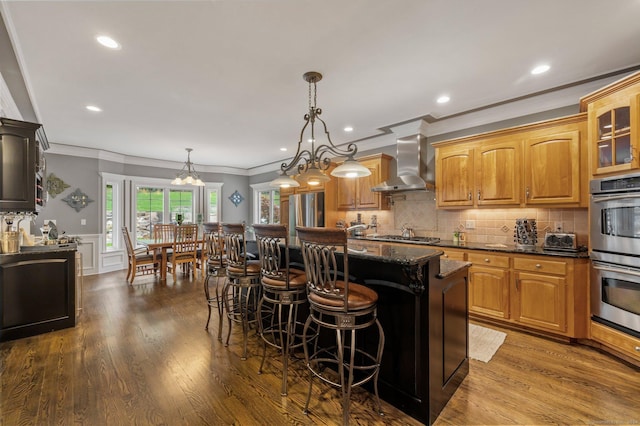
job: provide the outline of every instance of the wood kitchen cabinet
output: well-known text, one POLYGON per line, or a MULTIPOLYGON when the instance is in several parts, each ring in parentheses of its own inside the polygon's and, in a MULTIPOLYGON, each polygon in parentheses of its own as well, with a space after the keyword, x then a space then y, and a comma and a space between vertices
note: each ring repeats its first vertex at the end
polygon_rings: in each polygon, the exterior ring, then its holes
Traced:
POLYGON ((591 156, 591 172, 592 176, 617 174, 639 169, 640 165, 639 151, 640 143, 640 72, 624 78, 584 97, 580 101, 581 111, 588 111, 588 137, 591 156))
POLYGON ((640 367, 640 338, 638 338, 606 326, 596 321, 591 321, 590 327, 591 335, 591 339, 601 345, 603 349, 640 367))
POLYGON ((499 253, 468 249, 443 248, 445 258, 453 258, 473 263, 469 270, 469 314, 471 318, 513 326, 569 339, 587 337, 589 333, 588 294, 588 281, 589 259, 552 256, 531 255, 515 253, 499 253))
POLYGON ((489 317, 500 319, 508 319, 510 314, 509 309, 509 302, 510 274, 509 270, 510 260, 508 255, 504 255, 476 252, 467 252, 467 260, 473 264, 469 270, 469 312, 478 314, 489 317))
POLYGON ((377 192, 372 192, 370 188, 389 178, 389 165, 391 157, 385 154, 377 154, 359 159, 357 160, 371 171, 371 175, 355 179, 343 178, 336 179, 336 206, 338 210, 384 210, 390 208, 388 198, 377 192))
POLYGON ((438 208, 513 207, 551 206, 556 207, 586 207, 588 199, 587 149, 583 141, 586 136, 586 113, 572 116, 436 143, 436 195, 438 208))

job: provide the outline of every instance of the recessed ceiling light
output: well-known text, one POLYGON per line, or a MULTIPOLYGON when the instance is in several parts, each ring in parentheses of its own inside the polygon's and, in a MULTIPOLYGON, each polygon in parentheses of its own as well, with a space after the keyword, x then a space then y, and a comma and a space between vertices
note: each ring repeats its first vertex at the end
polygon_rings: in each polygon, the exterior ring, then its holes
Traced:
POLYGON ((101 112, 102 110, 102 109, 96 106, 92 105, 88 105, 87 104, 86 109, 93 112, 101 112))
POLYGON ((282 147, 281 146, 280 151, 284 151, 282 152, 287 151, 287 148, 283 147, 282 147))
POLYGON ((352 126, 347 126, 342 129, 346 132, 352 132, 354 130, 352 126))
POLYGON ((101 35, 102 36, 97 36, 96 39, 100 44, 111 49, 120 49, 121 47, 119 43, 109 36, 101 35))
POLYGON ((437 103, 446 103, 450 101, 450 97, 446 95, 442 95, 437 99, 437 103))
POLYGON ((541 74, 547 72, 550 68, 550 66, 546 64, 542 64, 544 65, 539 65, 535 67, 531 70, 531 74, 534 75, 541 74))

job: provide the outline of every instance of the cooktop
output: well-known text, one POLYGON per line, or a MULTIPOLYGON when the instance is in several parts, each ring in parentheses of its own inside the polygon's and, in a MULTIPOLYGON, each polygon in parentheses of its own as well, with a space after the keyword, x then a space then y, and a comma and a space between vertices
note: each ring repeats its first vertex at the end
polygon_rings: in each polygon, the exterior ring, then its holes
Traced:
POLYGON ((397 242, 419 244, 434 244, 440 242, 440 238, 434 237, 420 237, 416 236, 412 237, 406 237, 399 235, 378 235, 374 236, 369 236, 365 238, 367 239, 376 241, 397 242))

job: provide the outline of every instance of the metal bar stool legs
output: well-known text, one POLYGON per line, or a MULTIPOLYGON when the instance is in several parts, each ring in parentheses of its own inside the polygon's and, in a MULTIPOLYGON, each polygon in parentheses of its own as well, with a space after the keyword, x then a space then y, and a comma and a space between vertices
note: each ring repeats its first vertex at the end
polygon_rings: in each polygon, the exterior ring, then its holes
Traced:
POLYGON ((228 277, 223 288, 224 307, 228 321, 228 331, 225 346, 229 345, 231 333, 231 325, 233 322, 241 324, 243 337, 243 350, 241 360, 247 360, 247 355, 248 333, 250 326, 257 323, 257 318, 256 314, 260 296, 260 287, 259 276, 253 277, 228 277))
POLYGON ((217 339, 221 341, 222 339, 222 327, 224 311, 224 305, 222 295, 222 287, 219 282, 220 278, 219 271, 214 271, 216 272, 208 271, 204 283, 204 289, 208 307, 208 318, 204 329, 208 331, 213 307, 218 311, 218 334, 217 339), (214 278, 216 282, 213 295, 212 293, 212 289, 209 285, 210 278, 214 278))

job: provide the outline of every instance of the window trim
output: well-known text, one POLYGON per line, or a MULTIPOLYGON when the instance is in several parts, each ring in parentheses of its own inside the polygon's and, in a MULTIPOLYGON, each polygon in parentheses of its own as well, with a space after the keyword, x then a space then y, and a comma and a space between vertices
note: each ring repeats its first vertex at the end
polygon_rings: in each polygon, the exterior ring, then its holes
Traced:
POLYGON ((99 212, 101 236, 103 236, 102 249, 105 252, 110 252, 124 250, 124 244, 120 230, 124 224, 124 190, 126 177, 122 175, 103 172, 101 172, 101 204, 99 212), (112 248, 107 247, 106 228, 106 189, 107 185, 112 185, 113 189, 112 210, 113 210, 112 219, 112 248))
MULTIPOLYGON (((249 186, 252 188, 253 194, 252 198, 253 202, 252 223, 259 223, 260 213, 260 192, 271 191, 269 192, 279 191, 279 188, 275 188, 271 186, 269 182, 264 182, 266 183, 253 184, 249 186)), ((271 215, 273 217, 273 211, 271 215)))
POLYGON ((202 203, 203 221, 208 220, 210 214, 209 207, 209 194, 213 191, 217 191, 217 198, 218 202, 216 208, 216 217, 218 218, 218 222, 222 222, 222 191, 223 183, 205 183, 202 199, 202 203))

